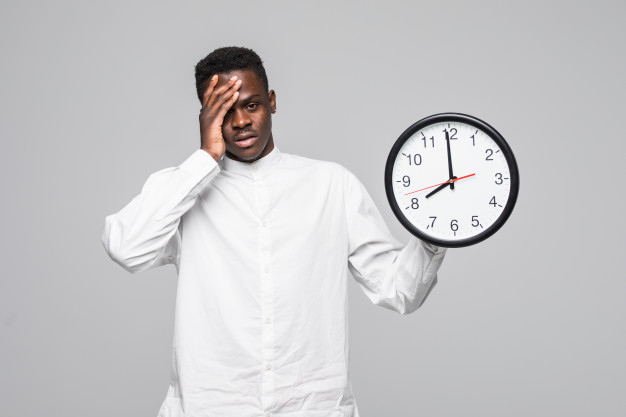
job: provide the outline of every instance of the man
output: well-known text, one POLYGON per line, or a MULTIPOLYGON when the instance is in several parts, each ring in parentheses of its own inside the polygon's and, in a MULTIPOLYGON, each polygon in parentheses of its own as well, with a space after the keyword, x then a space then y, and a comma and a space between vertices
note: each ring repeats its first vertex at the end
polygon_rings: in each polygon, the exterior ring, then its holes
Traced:
POLYGON ((229 47, 215 50, 196 65, 196 84, 202 107, 200 114, 201 146, 177 167, 166 168, 151 175, 138 195, 119 212, 106 218, 102 241, 111 258, 132 273, 171 263, 176 265, 178 280, 171 382, 158 417, 251 416, 326 417, 359 415, 349 380, 349 354, 347 310, 347 280, 350 271, 372 303, 406 315, 420 307, 434 285, 446 249, 430 246, 413 237, 404 247, 393 238, 368 193, 355 176, 341 165, 282 153, 273 142, 270 115, 276 111, 276 94, 269 87, 261 59, 250 49, 229 47))

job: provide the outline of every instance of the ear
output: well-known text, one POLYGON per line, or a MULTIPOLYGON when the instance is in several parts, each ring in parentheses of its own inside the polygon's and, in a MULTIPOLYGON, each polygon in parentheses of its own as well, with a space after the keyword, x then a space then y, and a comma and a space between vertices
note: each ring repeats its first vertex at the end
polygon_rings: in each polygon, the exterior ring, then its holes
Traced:
POLYGON ((276 111, 276 95, 273 89, 268 92, 269 100, 270 98, 270 103, 271 113, 275 113, 276 111))

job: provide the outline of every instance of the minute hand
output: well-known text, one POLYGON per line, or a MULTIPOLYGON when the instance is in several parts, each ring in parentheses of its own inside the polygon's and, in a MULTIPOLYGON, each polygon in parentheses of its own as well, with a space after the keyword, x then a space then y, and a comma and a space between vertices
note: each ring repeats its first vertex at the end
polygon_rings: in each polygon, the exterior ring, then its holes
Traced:
MULTIPOLYGON (((449 172, 449 176, 450 180, 454 179, 455 178, 453 172, 451 159, 451 155, 450 142, 449 135, 447 129, 444 129, 447 148, 447 155, 449 172)), ((450 182, 450 188, 454 190, 454 182, 450 182)))

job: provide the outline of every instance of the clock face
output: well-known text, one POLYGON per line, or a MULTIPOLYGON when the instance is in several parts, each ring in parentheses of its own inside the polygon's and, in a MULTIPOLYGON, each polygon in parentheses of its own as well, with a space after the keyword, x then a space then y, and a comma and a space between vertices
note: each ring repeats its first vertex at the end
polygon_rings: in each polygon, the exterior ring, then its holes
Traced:
POLYGON ((421 239, 439 246, 450 247, 468 246, 480 242, 495 233, 504 223, 510 214, 517 198, 519 183, 517 166, 512 152, 503 137, 485 122, 471 116, 454 113, 448 113, 428 117, 416 123, 404 132, 393 147, 388 159, 385 174, 387 197, 394 212, 403 225, 412 233, 421 239))

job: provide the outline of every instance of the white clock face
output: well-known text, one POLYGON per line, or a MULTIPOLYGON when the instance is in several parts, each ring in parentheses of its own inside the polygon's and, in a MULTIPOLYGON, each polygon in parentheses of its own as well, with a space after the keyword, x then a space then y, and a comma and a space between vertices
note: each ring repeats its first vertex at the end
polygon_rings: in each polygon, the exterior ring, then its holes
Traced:
POLYGON ((491 137, 476 127, 460 122, 440 122, 426 126, 409 137, 399 151, 393 165, 392 176, 392 191, 399 209, 409 222, 422 233, 437 240, 453 242, 472 238, 484 232, 497 221, 503 213, 511 191, 511 172, 503 151, 491 137))

